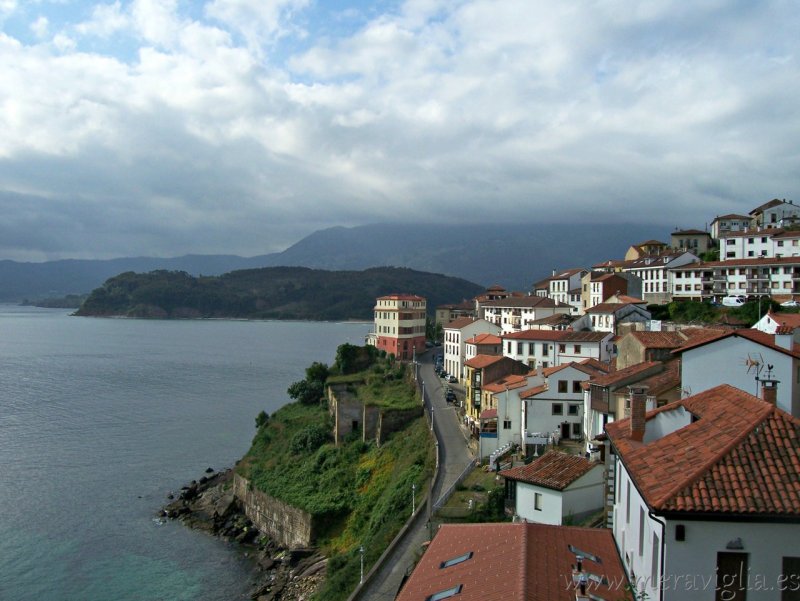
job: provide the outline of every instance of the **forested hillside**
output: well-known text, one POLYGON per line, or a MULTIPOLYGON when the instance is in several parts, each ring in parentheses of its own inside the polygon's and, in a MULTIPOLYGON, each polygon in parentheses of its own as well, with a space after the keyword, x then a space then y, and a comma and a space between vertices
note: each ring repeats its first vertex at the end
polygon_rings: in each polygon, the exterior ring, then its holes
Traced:
POLYGON ((439 304, 457 303, 475 296, 484 289, 480 286, 462 279, 401 268, 377 268, 360 271, 328 271, 294 267, 278 267, 236 271, 214 277, 194 277, 184 272, 160 270, 144 274, 127 272, 111 278, 89 295, 75 314, 85 316, 118 316, 152 318, 240 318, 321 320, 372 319, 376 297, 396 292, 417 294, 427 298, 429 313, 439 304))

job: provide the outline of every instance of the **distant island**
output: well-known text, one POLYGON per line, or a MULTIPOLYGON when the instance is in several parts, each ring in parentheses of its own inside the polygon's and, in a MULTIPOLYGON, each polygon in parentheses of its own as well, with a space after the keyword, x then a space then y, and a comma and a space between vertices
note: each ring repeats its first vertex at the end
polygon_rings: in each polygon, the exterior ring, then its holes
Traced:
POLYGON ((397 292, 410 292, 426 297, 431 310, 441 304, 458 302, 475 296, 484 290, 482 286, 462 279, 404 268, 382 267, 356 271, 328 271, 297 267, 275 267, 234 271, 218 276, 192 276, 182 271, 159 270, 141 274, 126 272, 111 278, 89 294, 75 314, 81 316, 105 316, 143 318, 231 318, 335 321, 346 320, 372 320, 375 299, 379 296, 397 292))

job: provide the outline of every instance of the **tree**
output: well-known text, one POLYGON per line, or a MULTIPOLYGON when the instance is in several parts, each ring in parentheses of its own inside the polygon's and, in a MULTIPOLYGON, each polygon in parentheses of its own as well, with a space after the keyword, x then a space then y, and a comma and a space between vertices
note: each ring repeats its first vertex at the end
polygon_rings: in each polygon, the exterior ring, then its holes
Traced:
POLYGON ((324 391, 324 383, 319 381, 300 380, 290 385, 287 391, 290 397, 298 401, 303 404, 310 405, 317 403, 323 397, 324 391))

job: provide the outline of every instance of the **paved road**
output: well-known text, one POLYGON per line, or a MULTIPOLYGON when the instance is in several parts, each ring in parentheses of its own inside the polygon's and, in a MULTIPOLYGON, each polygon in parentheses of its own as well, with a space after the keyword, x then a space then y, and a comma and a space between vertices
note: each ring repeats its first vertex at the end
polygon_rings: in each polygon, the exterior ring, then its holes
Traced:
MULTIPOLYGON (((456 481, 473 459, 464 434, 453 406, 447 404, 444 398, 444 385, 433 369, 433 353, 428 352, 420 357, 419 377, 425 384, 425 395, 433 410, 434 425, 439 442, 440 476, 434 488, 432 497, 438 500, 456 481)), ((406 573, 414 564, 422 544, 430 538, 428 523, 423 519, 418 522, 402 543, 398 545, 384 563, 383 567, 364 588, 358 597, 359 601, 393 601, 406 573)))

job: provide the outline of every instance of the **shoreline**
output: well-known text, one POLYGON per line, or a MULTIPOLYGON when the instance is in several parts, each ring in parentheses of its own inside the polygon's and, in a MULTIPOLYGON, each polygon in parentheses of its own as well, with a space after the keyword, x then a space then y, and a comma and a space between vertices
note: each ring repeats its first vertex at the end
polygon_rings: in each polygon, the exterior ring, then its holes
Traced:
POLYGON ((158 519, 177 520, 187 527, 205 532, 235 546, 237 551, 242 553, 251 565, 251 583, 248 595, 252 601, 308 601, 324 580, 328 560, 314 548, 288 549, 278 546, 258 531, 244 513, 240 503, 234 496, 232 490, 233 468, 217 472, 208 467, 204 476, 182 487, 178 494, 168 494, 168 502, 159 512, 158 519))

